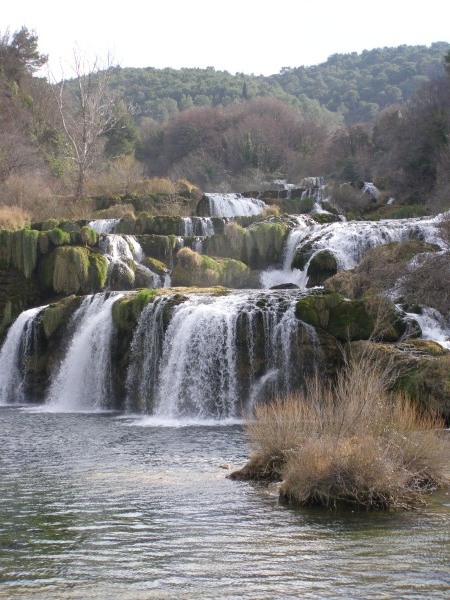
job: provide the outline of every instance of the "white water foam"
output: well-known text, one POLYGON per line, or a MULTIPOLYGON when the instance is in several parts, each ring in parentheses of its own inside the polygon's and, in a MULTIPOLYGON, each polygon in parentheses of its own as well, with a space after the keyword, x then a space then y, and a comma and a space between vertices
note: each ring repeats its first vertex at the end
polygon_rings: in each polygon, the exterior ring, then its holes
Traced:
POLYGON ((76 329, 65 357, 50 387, 46 404, 45 410, 59 412, 97 411, 109 408, 113 394, 111 376, 111 339, 113 328, 111 308, 113 303, 119 299, 123 294, 112 294, 111 295, 99 294, 88 296, 84 299, 80 307, 73 316, 73 324, 76 329))
POLYGON ((35 319, 46 306, 34 308, 22 312, 11 326, 0 352, 0 405, 16 404, 26 402, 25 387, 27 372, 27 362, 33 343, 33 324, 35 319))
POLYGON ((224 194, 216 193, 208 193, 204 195, 209 199, 210 216, 215 217, 226 217, 249 216, 261 214, 268 206, 262 200, 255 198, 244 198, 241 194, 233 193, 224 194))

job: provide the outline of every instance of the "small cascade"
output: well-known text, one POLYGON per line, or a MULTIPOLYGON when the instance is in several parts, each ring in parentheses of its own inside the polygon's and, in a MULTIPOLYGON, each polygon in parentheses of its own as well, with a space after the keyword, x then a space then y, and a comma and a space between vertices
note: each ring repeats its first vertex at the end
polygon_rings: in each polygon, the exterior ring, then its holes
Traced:
POLYGON ((92 411, 103 410, 112 406, 114 395, 112 379, 112 358, 111 354, 113 327, 111 310, 113 303, 123 295, 112 293, 110 294, 98 294, 87 296, 73 316, 72 323, 74 334, 66 355, 53 380, 49 391, 46 404, 48 409, 60 412, 92 411))
POLYGON ((303 239, 309 235, 315 228, 320 227, 311 218, 306 215, 292 216, 298 221, 298 226, 291 230, 285 244, 283 255, 283 264, 280 270, 271 268, 266 270, 261 273, 260 281, 263 288, 270 288, 274 286, 289 283, 296 285, 302 290, 306 289, 307 277, 306 271, 302 271, 298 269, 292 269, 291 267, 296 251, 303 239))
POLYGON ((372 198, 376 199, 380 196, 380 192, 378 188, 371 182, 364 182, 361 192, 368 195, 372 198))
POLYGON ((420 314, 412 313, 406 313, 407 317, 417 321, 422 331, 422 339, 436 342, 446 349, 450 351, 450 322, 436 309, 429 307, 422 307, 422 311, 420 314))
POLYGON ((162 287, 162 281, 160 277, 149 269, 140 263, 146 257, 139 243, 134 236, 128 235, 106 234, 101 236, 99 244, 100 250, 108 261, 109 265, 107 283, 108 288, 114 288, 129 289, 133 287, 135 283, 140 287, 162 287))
POLYGON ((210 237, 214 235, 215 231, 213 222, 211 217, 204 217, 195 216, 191 217, 183 217, 181 220, 182 225, 182 229, 179 234, 184 237, 194 237, 192 236, 210 237))
POLYGON ((38 314, 47 307, 44 306, 23 311, 9 329, 8 334, 0 352, 0 405, 24 403, 31 400, 26 395, 27 381, 32 374, 32 369, 30 363, 31 358, 38 350, 36 325, 38 314))
POLYGON ((233 193, 222 194, 218 193, 209 193, 204 195, 209 199, 209 212, 212 217, 226 217, 249 216, 261 214, 268 206, 262 200, 255 198, 247 198, 242 196, 241 194, 233 193))
POLYGON ((295 318, 295 304, 301 294, 297 292, 262 294, 258 292, 247 292, 218 297, 203 295, 193 295, 186 301, 173 308, 172 316, 164 331, 165 308, 173 301, 170 297, 157 298, 153 304, 146 307, 141 315, 132 343, 127 383, 128 394, 127 407, 129 411, 143 411, 163 419, 205 418, 224 419, 241 415, 250 409, 249 402, 277 391, 288 391, 295 378, 292 374, 294 361, 296 374, 302 370, 299 360, 295 361, 291 345, 301 328, 309 342, 313 343, 310 330, 295 318))
POLYGON ((115 233, 117 227, 120 222, 120 219, 98 219, 88 222, 88 226, 99 234, 115 233))
POLYGON ((304 290, 307 283, 307 271, 312 258, 320 252, 326 250, 332 253, 335 258, 339 270, 351 269, 357 265, 368 250, 390 242, 400 242, 414 239, 445 246, 439 235, 438 227, 442 216, 410 219, 371 221, 364 221, 338 222, 322 225, 307 225, 303 222, 290 233, 286 244, 284 265, 281 270, 267 270, 261 276, 261 281, 264 288, 284 283, 294 283, 304 290), (305 267, 301 271, 291 268, 294 257, 303 252, 305 256, 305 267))

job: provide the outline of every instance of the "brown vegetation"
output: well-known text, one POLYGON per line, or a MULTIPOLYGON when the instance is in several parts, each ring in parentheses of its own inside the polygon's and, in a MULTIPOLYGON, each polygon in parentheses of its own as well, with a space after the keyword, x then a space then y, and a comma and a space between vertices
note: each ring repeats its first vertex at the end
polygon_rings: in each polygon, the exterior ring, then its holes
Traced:
POLYGON ((30 224, 30 217, 28 213, 21 209, 16 207, 8 206, 0 206, 0 229, 20 229, 25 227, 30 224))
POLYGON ((281 480, 280 498, 298 505, 318 505, 333 508, 345 506, 373 509, 410 508, 423 501, 423 494, 441 486, 447 479, 449 440, 443 430, 443 422, 438 417, 422 413, 402 394, 391 395, 388 391, 397 375, 389 364, 375 360, 373 355, 363 354, 357 358, 352 357, 339 374, 335 385, 331 386, 316 378, 309 382, 305 391, 255 407, 253 416, 246 427, 254 452, 248 464, 240 471, 234 474, 234 478, 281 480))

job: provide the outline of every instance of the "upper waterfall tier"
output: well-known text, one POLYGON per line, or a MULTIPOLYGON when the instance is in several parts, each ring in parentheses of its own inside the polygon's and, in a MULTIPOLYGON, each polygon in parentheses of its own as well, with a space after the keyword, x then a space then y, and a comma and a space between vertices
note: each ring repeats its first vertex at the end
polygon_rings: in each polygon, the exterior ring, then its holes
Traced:
POLYGON ((213 217, 228 217, 249 216, 261 214, 268 206, 263 201, 256 198, 247 198, 235 193, 222 194, 220 193, 209 193, 205 195, 209 202, 209 214, 213 217))

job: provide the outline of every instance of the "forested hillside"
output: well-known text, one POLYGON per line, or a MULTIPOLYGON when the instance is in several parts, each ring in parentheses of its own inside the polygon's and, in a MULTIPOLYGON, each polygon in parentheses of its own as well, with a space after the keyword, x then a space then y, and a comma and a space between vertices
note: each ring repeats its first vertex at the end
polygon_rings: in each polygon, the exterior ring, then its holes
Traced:
POLYGON ((277 178, 296 184, 307 176, 326 177, 335 205, 353 218, 422 214, 449 208, 450 174, 450 44, 439 42, 430 46, 387 48, 330 57, 325 63, 312 67, 286 68, 271 77, 217 72, 213 69, 123 69, 113 65, 87 64, 79 55, 73 80, 50 82, 35 74, 48 58, 39 51, 37 35, 23 27, 19 32, 0 34, 0 208, 16 211, 6 224, 23 224, 27 219, 80 214, 87 217, 93 209, 92 198, 111 197, 123 200, 121 211, 134 210, 126 198, 155 194, 163 201, 165 214, 176 214, 183 208, 183 195, 196 186, 204 191, 238 191, 261 190, 277 178), (360 192, 364 181, 374 181, 381 193, 375 203, 360 192), (396 202, 386 205, 391 196, 396 202))
POLYGON ((143 69, 115 68, 111 83, 121 94, 136 107, 136 114, 162 120, 175 116, 179 112, 195 106, 223 107, 244 100, 260 96, 280 99, 297 108, 305 109, 310 112, 326 109, 344 116, 346 124, 372 120, 379 111, 392 104, 407 102, 421 84, 444 74, 443 57, 450 49, 450 43, 438 42, 429 46, 400 46, 396 48, 382 48, 347 54, 334 54, 324 63, 314 66, 286 67, 279 73, 267 77, 240 73, 233 74, 213 69, 155 69, 150 67, 143 69))

